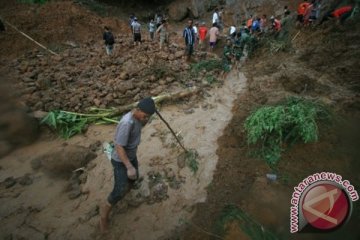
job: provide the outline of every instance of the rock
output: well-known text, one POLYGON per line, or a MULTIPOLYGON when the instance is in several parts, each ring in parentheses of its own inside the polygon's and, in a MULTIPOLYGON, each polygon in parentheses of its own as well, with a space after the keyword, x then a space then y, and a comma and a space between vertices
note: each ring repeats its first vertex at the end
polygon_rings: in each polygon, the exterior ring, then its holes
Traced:
POLYGON ((158 202, 164 200, 168 198, 167 191, 168 193, 168 186, 163 182, 157 182, 151 189, 151 198, 158 202))
POLYGON ((4 183, 5 188, 10 188, 12 187, 17 183, 15 178, 13 177, 9 177, 5 179, 3 183, 4 183))
POLYGON ((173 180, 175 177, 176 176, 174 170, 173 172, 172 168, 168 168, 164 170, 165 174, 165 177, 169 180, 173 180))
POLYGON ((82 184, 86 183, 87 179, 87 174, 88 176, 87 172, 85 172, 79 176, 79 180, 81 184, 82 184))
POLYGON ((175 58, 177 59, 182 57, 183 55, 184 57, 184 51, 177 51, 175 54, 175 58))
POLYGON ((166 85, 166 81, 164 80, 160 80, 158 81, 159 85, 166 85))
POLYGON ((194 109, 188 109, 183 111, 185 112, 183 113, 187 114, 191 114, 195 112, 194 109))
POLYGON ((81 190, 79 189, 76 189, 72 190, 72 191, 68 193, 68 198, 71 200, 78 198, 81 194, 81 190))
POLYGON ((149 81, 152 82, 156 81, 157 80, 156 76, 152 75, 149 77, 149 81))
POLYGON ((145 197, 140 194, 140 193, 136 191, 132 191, 126 196, 126 200, 128 204, 128 206, 133 207, 138 207, 143 203, 146 201, 145 197))
POLYGON ((181 185, 181 182, 175 179, 174 180, 169 182, 169 187, 176 190, 179 189, 180 189, 181 185))
POLYGON ((170 18, 176 21, 180 21, 186 18, 190 9, 188 9, 189 3, 188 1, 175 1, 168 6, 169 11, 168 13, 170 18))
POLYGON ((98 207, 97 205, 93 207, 85 214, 86 215, 79 218, 80 223, 84 223, 88 221, 92 218, 98 215, 99 215, 99 205, 98 207))
POLYGON ((101 102, 101 100, 95 98, 93 101, 93 102, 98 108, 100 106, 101 102))
POLYGON ((158 57, 159 59, 168 60, 169 55, 165 52, 160 52, 158 55, 158 57))
POLYGON ((180 169, 183 169, 186 165, 186 155, 187 154, 184 153, 180 154, 177 158, 177 164, 180 169))
POLYGON ((95 161, 92 161, 88 163, 87 168, 89 170, 90 170, 96 167, 97 165, 95 161))
POLYGON ((30 174, 25 174, 24 176, 19 179, 18 180, 19 184, 23 185, 24 186, 31 185, 33 182, 33 180, 30 176, 30 174))
POLYGON ((94 152, 99 151, 97 150, 101 149, 101 145, 102 145, 100 141, 99 140, 93 143, 89 146, 89 149, 94 152))
POLYGON ((170 61, 173 61, 175 59, 175 55, 174 54, 170 54, 168 57, 169 62, 170 61))
POLYGON ((165 81, 168 83, 170 83, 174 81, 176 79, 173 77, 166 77, 165 81))

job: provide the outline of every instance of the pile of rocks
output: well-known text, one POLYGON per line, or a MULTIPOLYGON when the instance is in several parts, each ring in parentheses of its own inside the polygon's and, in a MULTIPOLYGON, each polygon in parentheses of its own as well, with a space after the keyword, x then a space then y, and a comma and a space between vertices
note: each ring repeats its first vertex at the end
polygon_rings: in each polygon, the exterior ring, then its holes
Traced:
MULTIPOLYGON (((38 110, 49 111, 58 109, 76 111, 84 111, 93 106, 104 108, 126 104, 136 101, 145 96, 155 96, 172 90, 176 90, 189 85, 201 85, 202 81, 199 77, 192 78, 190 72, 190 66, 183 57, 184 49, 175 42, 160 52, 157 42, 146 41, 140 46, 133 46, 131 38, 127 35, 119 35, 115 44, 114 55, 110 57, 105 54, 104 47, 101 43, 91 42, 80 47, 75 44, 62 52, 59 56, 50 56, 37 51, 30 52, 22 57, 12 62, 10 67, 14 70, 13 76, 17 81, 17 92, 20 99, 34 111, 38 110)), ((199 57, 204 57, 204 53, 197 52, 194 59, 199 61, 199 57)))

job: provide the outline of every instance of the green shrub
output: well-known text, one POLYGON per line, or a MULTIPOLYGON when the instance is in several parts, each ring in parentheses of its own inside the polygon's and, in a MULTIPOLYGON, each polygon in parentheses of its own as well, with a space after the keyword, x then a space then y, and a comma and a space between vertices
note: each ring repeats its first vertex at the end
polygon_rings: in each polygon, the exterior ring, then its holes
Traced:
POLYGON ((286 101, 275 106, 265 106, 258 109, 249 116, 246 120, 244 126, 247 133, 247 141, 249 145, 255 145, 256 149, 254 153, 265 160, 270 166, 275 166, 279 160, 286 145, 291 145, 297 142, 311 143, 318 141, 318 129, 317 120, 330 120, 330 113, 325 107, 318 103, 300 98, 295 98, 293 97, 286 100, 286 101))

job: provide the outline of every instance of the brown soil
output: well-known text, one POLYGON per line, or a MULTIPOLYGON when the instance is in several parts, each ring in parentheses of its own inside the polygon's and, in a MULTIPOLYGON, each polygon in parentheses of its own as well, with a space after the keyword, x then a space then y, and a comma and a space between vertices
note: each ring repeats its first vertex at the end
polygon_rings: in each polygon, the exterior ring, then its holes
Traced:
MULTIPOLYGON (((290 222, 289 217, 291 195, 294 187, 307 176, 317 172, 327 171, 337 173, 350 180, 354 186, 360 186, 360 178, 358 173, 360 168, 358 161, 360 154, 358 147, 360 142, 358 125, 360 114, 358 106, 359 100, 359 83, 356 79, 360 76, 358 59, 359 53, 358 49, 359 41, 354 40, 359 36, 359 29, 355 22, 350 22, 348 27, 340 26, 324 26, 315 30, 305 29, 300 30, 302 35, 293 43, 293 50, 289 53, 279 53, 269 57, 264 51, 246 64, 246 75, 249 80, 246 94, 239 97, 233 111, 234 117, 218 141, 219 147, 217 151, 219 158, 213 181, 208 188, 208 197, 205 203, 198 204, 196 213, 187 228, 180 235, 185 234, 184 239, 218 239, 209 234, 216 234, 217 224, 224 207, 230 204, 238 207, 252 216, 254 220, 277 235, 281 239, 359 239, 360 231, 357 226, 360 219, 359 202, 354 202, 354 211, 350 221, 340 229, 335 232, 324 234, 290 234, 289 227, 290 222), (266 179, 266 174, 273 172, 264 161, 250 157, 243 125, 246 118, 252 110, 264 104, 273 104, 289 95, 295 95, 320 100, 328 104, 335 112, 333 125, 320 125, 320 141, 313 144, 297 144, 283 154, 278 167, 278 181, 272 183, 266 179)), ((223 238, 228 239, 243 239, 235 236, 239 229, 234 230, 232 225, 223 238)), ((298 31, 294 29, 294 34, 298 31)))

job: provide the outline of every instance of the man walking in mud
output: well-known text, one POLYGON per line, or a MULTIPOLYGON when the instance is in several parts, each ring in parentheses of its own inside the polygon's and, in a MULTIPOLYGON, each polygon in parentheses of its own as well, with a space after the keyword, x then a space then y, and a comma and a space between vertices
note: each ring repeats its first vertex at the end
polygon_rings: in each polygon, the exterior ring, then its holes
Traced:
POLYGON ((100 229, 102 233, 106 232, 108 228, 108 220, 112 207, 125 196, 128 191, 130 186, 139 176, 138 171, 137 148, 140 142, 142 128, 148 121, 151 115, 156 112, 155 104, 152 98, 148 97, 143 99, 138 103, 137 107, 123 116, 117 127, 114 140, 115 147, 112 153, 112 157, 111 161, 114 171, 114 187, 100 211, 100 229))

